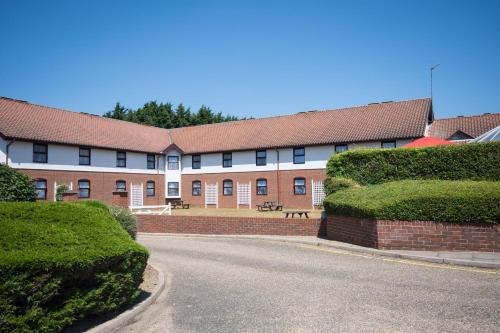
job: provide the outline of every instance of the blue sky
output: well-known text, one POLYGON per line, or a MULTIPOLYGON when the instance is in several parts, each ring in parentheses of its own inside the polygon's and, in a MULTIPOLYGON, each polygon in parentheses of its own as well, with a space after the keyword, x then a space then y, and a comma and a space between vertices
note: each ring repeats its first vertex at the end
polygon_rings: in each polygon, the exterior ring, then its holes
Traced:
POLYGON ((150 100, 185 104, 195 109, 204 104, 226 114, 256 117, 359 105, 380 101, 409 99, 429 96, 429 66, 440 63, 434 74, 434 104, 437 118, 500 111, 500 1, 205 1, 40 1, 0 0, 0 95, 73 110, 101 114, 111 109, 117 101, 129 107, 137 107, 150 100))

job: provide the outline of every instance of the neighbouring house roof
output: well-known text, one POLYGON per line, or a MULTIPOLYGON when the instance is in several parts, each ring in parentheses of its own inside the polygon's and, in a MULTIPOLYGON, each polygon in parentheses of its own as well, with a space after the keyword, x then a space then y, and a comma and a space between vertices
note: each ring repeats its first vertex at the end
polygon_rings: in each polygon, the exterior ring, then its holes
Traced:
POLYGON ((229 122, 181 128, 171 130, 172 139, 186 154, 271 148, 356 142, 400 139, 405 138, 416 138, 424 136, 427 123, 433 117, 431 99, 427 98, 406 101, 379 103, 355 107, 333 110, 303 112, 291 115, 229 122))
POLYGON ((493 114, 486 114, 474 116, 439 119, 435 120, 432 124, 429 131, 429 136, 436 136, 445 139, 466 139, 475 138, 488 131, 500 125, 500 113, 495 113, 493 114))
POLYGON ((95 115, 73 112, 29 103, 8 98, 0 97, 0 134, 9 139, 14 139, 45 142, 50 143, 62 143, 81 146, 86 146, 142 152, 161 153, 170 144, 168 130, 129 122, 106 118, 95 115))
POLYGON ((456 142, 448 141, 440 138, 434 137, 430 136, 432 137, 423 137, 415 140, 410 143, 403 145, 403 147, 408 148, 424 147, 428 147, 440 145, 445 145, 456 144, 456 142))
POLYGON ((315 145, 410 138, 416 138, 424 136, 426 125, 433 118, 431 100, 427 98, 407 101, 378 103, 344 109, 304 112, 290 115, 187 127, 169 130, 126 122, 83 113, 71 112, 58 109, 0 97, 0 134, 7 138, 31 141, 38 141, 123 150, 159 153, 170 147, 177 149, 185 154, 315 145))

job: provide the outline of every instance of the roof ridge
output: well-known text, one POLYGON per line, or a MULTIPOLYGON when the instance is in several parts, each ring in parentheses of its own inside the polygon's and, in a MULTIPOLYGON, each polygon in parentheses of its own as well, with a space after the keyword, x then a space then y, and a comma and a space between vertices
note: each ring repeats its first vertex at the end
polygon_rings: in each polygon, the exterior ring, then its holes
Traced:
POLYGON ((169 129, 173 131, 180 130, 187 128, 196 128, 212 126, 246 122, 249 121, 256 121, 270 119, 278 118, 295 116, 300 115, 311 113, 340 111, 378 105, 387 105, 396 103, 413 102, 423 100, 431 100, 430 96, 425 98, 421 98, 405 100, 385 102, 381 102, 362 105, 353 106, 334 109, 315 110, 309 111, 301 111, 294 113, 281 115, 277 115, 266 117, 246 119, 228 121, 224 122, 206 124, 202 124, 175 128, 169 129))
POLYGON ((490 116, 496 116, 500 115, 500 112, 494 112, 490 113, 475 115, 457 116, 453 117, 441 118, 435 119, 435 121, 442 120, 462 119, 465 118, 481 117, 490 116))
POLYGON ((79 111, 75 111, 67 110, 62 108, 49 106, 30 102, 23 100, 16 99, 4 96, 0 96, 0 98, 5 100, 22 104, 40 107, 51 110, 68 113, 72 114, 79 115, 94 117, 108 121, 113 121, 130 124, 140 126, 147 127, 164 130, 169 130, 164 128, 163 128, 146 124, 142 124, 124 120, 106 117, 105 116, 96 114, 79 111))

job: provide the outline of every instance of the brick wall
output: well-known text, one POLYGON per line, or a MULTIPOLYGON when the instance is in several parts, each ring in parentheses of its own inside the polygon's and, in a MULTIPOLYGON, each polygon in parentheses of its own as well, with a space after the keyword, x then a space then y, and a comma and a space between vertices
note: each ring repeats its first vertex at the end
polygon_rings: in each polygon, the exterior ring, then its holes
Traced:
POLYGON ((197 234, 238 235, 276 235, 299 236, 320 236, 326 234, 325 223, 322 223, 320 219, 295 219, 273 218, 222 217, 216 216, 181 216, 137 215, 138 221, 138 231, 152 233, 176 233, 197 234))
MULTIPOLYGON (((73 183, 73 192, 78 192, 78 180, 85 179, 90 181, 90 199, 103 201, 109 204, 116 203, 120 205, 128 205, 123 198, 117 198, 115 193, 117 180, 125 180, 127 190, 130 190, 130 184, 142 183, 144 188, 144 205, 157 205, 165 203, 165 194, 164 196, 165 184, 164 175, 158 174, 142 174, 120 173, 96 172, 60 171, 52 170, 28 170, 23 169, 18 170, 33 179, 41 178, 47 180, 47 200, 52 201, 54 197, 54 182, 61 184, 68 184, 73 183), (150 197, 146 196, 146 182, 151 180, 155 182, 155 197, 150 197)), ((82 200, 76 195, 71 198, 64 198, 65 201, 72 200, 82 200)))
POLYGON ((237 182, 243 183, 247 183, 251 182, 252 199, 252 206, 268 201, 280 202, 286 207, 312 209, 311 180, 319 181, 326 178, 326 169, 316 169, 314 170, 288 170, 272 171, 252 172, 213 174, 182 175, 182 199, 194 207, 204 207, 204 199, 205 183, 212 184, 218 183, 219 199, 219 208, 236 208, 237 204, 237 182), (294 195, 294 178, 303 177, 306 181, 306 195, 294 195), (268 191, 267 195, 256 195, 256 179, 263 178, 267 179, 267 183, 268 191), (233 180, 233 196, 223 196, 223 180, 233 180), (202 196, 192 196, 192 182, 196 180, 202 182, 202 196))
POLYGON ((407 250, 454 251, 471 251, 500 252, 500 225, 466 225, 428 221, 389 221, 330 215, 327 220, 327 235, 328 239, 381 249, 407 250))

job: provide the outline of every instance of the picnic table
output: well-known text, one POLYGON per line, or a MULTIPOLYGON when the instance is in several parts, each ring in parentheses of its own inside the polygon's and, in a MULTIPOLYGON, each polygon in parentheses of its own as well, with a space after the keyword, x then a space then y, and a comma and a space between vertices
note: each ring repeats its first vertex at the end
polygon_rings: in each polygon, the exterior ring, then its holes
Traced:
POLYGON ((176 209, 179 208, 184 209, 188 209, 190 208, 190 204, 188 203, 184 203, 184 201, 180 200, 178 201, 172 202, 172 209, 176 209))
POLYGON ((298 214, 301 219, 303 214, 307 219, 309 218, 308 213, 309 215, 310 211, 294 210, 296 211, 288 211, 282 212, 285 214, 285 218, 289 218, 290 214, 292 219, 293 217, 294 219, 295 214, 298 214))
POLYGON ((276 204, 275 202, 270 201, 266 201, 263 205, 255 205, 257 206, 257 210, 262 212, 267 211, 281 211, 283 207, 284 206, 280 204, 276 204))

